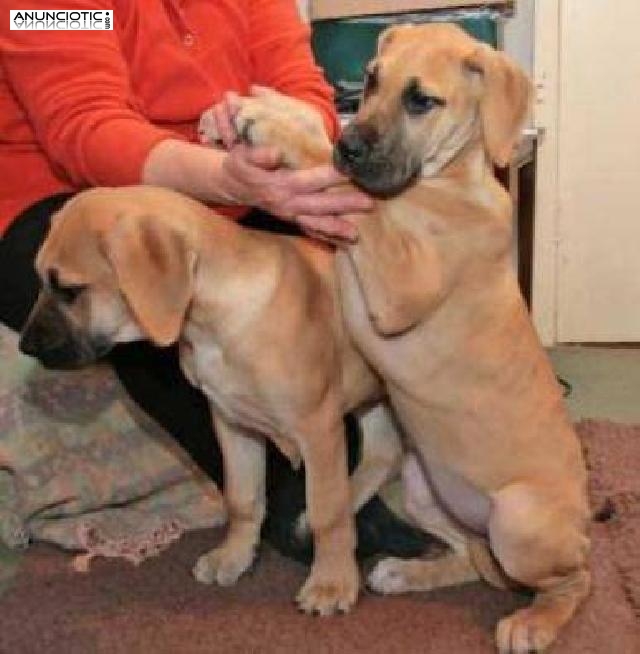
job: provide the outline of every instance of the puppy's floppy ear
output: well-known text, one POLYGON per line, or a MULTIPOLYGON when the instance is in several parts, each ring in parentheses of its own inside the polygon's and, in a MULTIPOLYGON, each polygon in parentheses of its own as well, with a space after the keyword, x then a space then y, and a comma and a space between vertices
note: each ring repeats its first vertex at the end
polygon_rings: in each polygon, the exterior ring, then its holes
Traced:
POLYGON ((115 273, 121 291, 139 323, 142 330, 153 343, 160 346, 167 346, 175 342, 179 335, 186 311, 192 297, 196 256, 194 252, 189 251, 184 237, 175 230, 169 228, 152 215, 129 214, 121 217, 112 229, 103 236, 102 248, 115 273))
POLYGON ((483 128, 486 149, 493 162, 500 166, 505 166, 509 163, 523 127, 529 113, 533 91, 531 81, 521 68, 511 61, 508 57, 485 44, 478 47, 471 56, 466 59, 465 64, 470 70, 481 74, 483 82, 483 89, 480 101, 480 112, 483 128))

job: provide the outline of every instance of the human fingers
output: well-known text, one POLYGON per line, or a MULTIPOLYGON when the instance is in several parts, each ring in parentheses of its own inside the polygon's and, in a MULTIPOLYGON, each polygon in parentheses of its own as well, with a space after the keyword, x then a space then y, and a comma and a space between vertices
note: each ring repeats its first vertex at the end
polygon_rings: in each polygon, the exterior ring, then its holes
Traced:
POLYGON ((335 216, 329 215, 301 215, 296 218, 296 221, 304 231, 309 233, 315 237, 334 243, 337 241, 355 242, 358 237, 358 232, 356 226, 335 216))
POLYGON ((291 171, 291 182, 297 192, 302 193, 310 193, 318 191, 322 191, 335 186, 344 184, 349 180, 330 165, 321 165, 306 169, 291 171))
POLYGON ((322 192, 310 193, 292 193, 287 203, 287 212, 293 215, 318 215, 316 216, 350 214, 370 211, 374 205, 370 197, 357 191, 346 191, 333 193, 322 192))
POLYGON ((224 145, 227 149, 231 149, 238 139, 238 135, 236 131, 229 105, 225 99, 213 106, 213 113, 219 135, 224 145))
POLYGON ((241 96, 234 91, 227 91, 224 96, 228 109, 229 113, 232 119, 237 114, 240 109, 241 103, 241 96))
POLYGON ((270 146, 239 146, 244 157, 249 164, 267 170, 274 170, 281 167, 283 158, 281 152, 278 148, 270 146))

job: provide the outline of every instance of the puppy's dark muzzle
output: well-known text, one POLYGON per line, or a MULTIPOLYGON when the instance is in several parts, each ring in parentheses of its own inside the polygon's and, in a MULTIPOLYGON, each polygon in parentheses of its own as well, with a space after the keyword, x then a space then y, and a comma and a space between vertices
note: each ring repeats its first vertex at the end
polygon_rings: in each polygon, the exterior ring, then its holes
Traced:
POLYGON ((22 332, 19 345, 20 350, 25 354, 38 359, 44 367, 54 369, 76 369, 93 363, 110 349, 108 344, 100 339, 94 340, 90 339, 73 326, 62 310, 58 307, 57 301, 46 292, 42 292, 22 332))
POLYGON ((354 121, 346 127, 334 150, 334 164, 338 170, 347 176, 357 185, 365 191, 380 198, 388 198, 404 190, 415 178, 417 168, 408 168, 406 155, 398 141, 391 138, 383 139, 376 128, 367 123, 358 123, 354 121))
POLYGON ((334 163, 338 169, 347 174, 352 174, 365 164, 370 156, 377 136, 371 129, 358 125, 352 123, 346 127, 341 137, 336 144, 334 151, 334 163))

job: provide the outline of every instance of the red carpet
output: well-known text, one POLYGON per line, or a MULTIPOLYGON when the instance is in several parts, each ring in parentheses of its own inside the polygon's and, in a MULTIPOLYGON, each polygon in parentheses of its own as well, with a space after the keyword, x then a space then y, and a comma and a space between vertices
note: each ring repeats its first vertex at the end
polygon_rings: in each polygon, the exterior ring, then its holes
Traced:
MULTIPOLYGON (((199 586, 191 577, 190 569, 197 556, 220 538, 220 532, 200 532, 185 537, 168 551, 136 568, 121 561, 97 560, 87 576, 72 571, 70 555, 46 546, 34 546, 26 556, 19 574, 0 602, 0 653, 5 654, 113 654, 271 653, 348 654, 355 652, 390 654, 493 654, 493 628, 498 619, 526 601, 524 597, 494 590, 480 583, 436 593, 385 598, 364 593, 354 611, 348 616, 324 619, 298 615, 291 601, 304 577, 304 568, 269 551, 263 552, 253 572, 231 589, 199 586)), ((586 423, 580 426, 592 471, 592 496, 595 510, 608 521, 594 524, 592 559, 595 591, 552 651, 564 654, 638 654, 640 648, 640 427, 622 427, 604 423, 586 423)))

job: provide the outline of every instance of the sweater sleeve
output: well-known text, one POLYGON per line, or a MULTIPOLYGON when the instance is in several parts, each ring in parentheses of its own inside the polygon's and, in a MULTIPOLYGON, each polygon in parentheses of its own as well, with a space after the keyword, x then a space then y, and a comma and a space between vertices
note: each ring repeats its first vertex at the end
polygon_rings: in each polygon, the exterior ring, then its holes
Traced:
MULTIPOLYGON (((178 137, 173 132, 155 127, 136 110, 127 69, 115 31, 9 31, 7 17, 0 27, 0 49, 4 70, 13 90, 31 122, 40 145, 56 170, 77 185, 125 185, 139 182, 146 157, 155 144, 164 139, 178 137)), ((64 9, 79 10, 112 9, 112 2, 108 0, 64 0, 64 9)), ((11 9, 29 9, 34 3, 29 0, 11 0, 11 9)), ((55 0, 39 0, 38 9, 56 9, 61 3, 55 0)))
POLYGON ((259 84, 271 87, 314 105, 322 114, 330 137, 334 139, 339 131, 339 124, 333 101, 334 97, 332 89, 325 79, 322 70, 316 65, 310 45, 310 29, 300 18, 295 0, 249 0, 250 42, 250 50, 254 81, 259 84))

